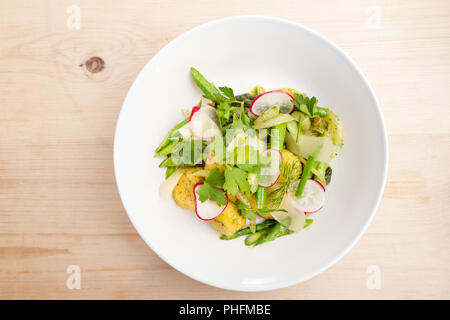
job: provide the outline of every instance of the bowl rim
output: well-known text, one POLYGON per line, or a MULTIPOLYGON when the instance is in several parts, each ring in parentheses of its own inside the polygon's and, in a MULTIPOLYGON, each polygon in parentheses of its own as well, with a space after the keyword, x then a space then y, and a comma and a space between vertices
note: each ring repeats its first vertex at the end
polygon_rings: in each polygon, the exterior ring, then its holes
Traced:
POLYGON ((132 224, 140 236, 149 247, 162 259, 173 268, 182 273, 195 280, 208 285, 226 290, 244 292, 258 292, 274 290, 292 286, 303 282, 310 279, 326 270, 335 264, 349 252, 364 234, 375 215, 381 201, 386 183, 387 177, 389 157, 388 139, 385 121, 383 115, 379 102, 371 85, 365 76, 350 56, 331 41, 321 34, 301 24, 277 17, 258 15, 236 15, 209 21, 180 34, 159 50, 145 65, 141 70, 133 82, 128 91, 123 103, 116 122, 113 147, 114 174, 119 195, 124 208, 132 224), (344 59, 354 70, 360 79, 368 89, 371 98, 375 103, 377 115, 381 125, 382 142, 384 155, 382 178, 377 197, 369 215, 367 217, 364 225, 359 232, 346 247, 341 249, 332 259, 319 268, 304 275, 280 282, 267 285, 263 287, 243 287, 228 286, 222 283, 200 278, 185 269, 182 265, 178 265, 172 262, 166 255, 151 244, 144 236, 141 228, 129 212, 127 202, 124 197, 118 179, 118 130, 121 120, 124 108, 129 99, 130 93, 143 74, 148 69, 168 50, 185 37, 200 30, 216 25, 235 22, 236 21, 262 21, 283 24, 293 27, 310 34, 318 38, 344 59))

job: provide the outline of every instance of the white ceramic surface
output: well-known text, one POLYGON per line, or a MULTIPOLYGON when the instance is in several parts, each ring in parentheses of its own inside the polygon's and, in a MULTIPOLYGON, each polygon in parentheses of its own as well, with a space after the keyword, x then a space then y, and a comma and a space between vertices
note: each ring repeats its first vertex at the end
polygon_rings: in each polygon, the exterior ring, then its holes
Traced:
POLYGON ((299 283, 316 275, 337 262, 357 241, 370 223, 381 198, 386 178, 388 159, 387 138, 382 114, 376 98, 368 82, 348 56, 322 36, 298 24, 270 17, 242 16, 213 21, 195 28, 183 34, 171 42, 152 58, 139 75, 129 91, 122 108, 117 124, 114 147, 114 161, 116 178, 121 198, 132 223, 145 241, 159 256, 176 269, 197 280, 216 287, 245 291, 258 291, 276 289, 299 283), (172 201, 161 200, 158 192, 159 184, 164 180, 164 170, 157 168, 161 158, 153 158, 153 152, 174 124, 182 120, 181 109, 193 107, 202 95, 191 79, 189 69, 192 65, 215 84, 233 87, 236 94, 245 92, 254 85, 258 84, 270 89, 285 87, 297 88, 319 98, 319 105, 332 108, 343 121, 345 133, 345 145, 340 156, 334 162, 334 172, 324 208, 314 216, 316 222, 307 230, 252 249, 243 244, 243 238, 231 241, 219 241, 219 234, 206 222, 200 221, 193 212, 180 208, 172 201))

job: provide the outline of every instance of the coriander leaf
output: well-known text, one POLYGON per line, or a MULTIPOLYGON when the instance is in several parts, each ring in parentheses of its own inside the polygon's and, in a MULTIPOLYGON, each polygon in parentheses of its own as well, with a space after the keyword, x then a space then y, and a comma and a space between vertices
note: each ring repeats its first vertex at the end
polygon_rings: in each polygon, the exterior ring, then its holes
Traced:
POLYGON ((209 199, 210 200, 214 201, 220 206, 222 206, 226 204, 228 200, 227 199, 225 195, 225 192, 218 188, 212 186, 208 183, 206 182, 197 188, 196 192, 199 197, 200 202, 204 202, 209 199))
POLYGON ((207 183, 213 186, 223 186, 225 179, 224 175, 220 170, 219 168, 214 168, 209 174, 207 179, 206 180, 207 183))

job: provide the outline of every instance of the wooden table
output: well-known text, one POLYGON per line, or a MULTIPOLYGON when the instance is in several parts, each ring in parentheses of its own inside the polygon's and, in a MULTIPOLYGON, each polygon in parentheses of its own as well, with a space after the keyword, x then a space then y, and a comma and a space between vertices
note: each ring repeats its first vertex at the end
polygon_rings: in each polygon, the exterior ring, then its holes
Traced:
POLYGON ((290 0, 228 1, 189 0, 115 1, 62 0, 56 1, 0 0, 0 299, 23 298, 104 298, 167 299, 172 298, 237 299, 388 298, 450 298, 450 169, 450 109, 449 105, 450 73, 450 1, 436 1, 294 1, 290 0), (367 76, 379 98, 387 124, 390 146, 390 160, 388 181, 382 202, 369 229, 355 247, 333 267, 305 283, 276 291, 257 293, 241 293, 222 290, 198 283, 173 269, 148 248, 132 226, 121 204, 114 179, 112 155, 115 123, 126 93, 139 71, 154 54, 176 36, 199 24, 222 17, 243 14, 272 15, 298 22, 320 32, 348 52, 367 76), (67 267, 75 264, 81 268, 81 289, 67 289, 67 267), (96 55, 104 60, 104 68, 98 73, 95 65, 86 66, 86 60, 96 55), (381 280, 379 288, 370 281, 378 272, 381 280))

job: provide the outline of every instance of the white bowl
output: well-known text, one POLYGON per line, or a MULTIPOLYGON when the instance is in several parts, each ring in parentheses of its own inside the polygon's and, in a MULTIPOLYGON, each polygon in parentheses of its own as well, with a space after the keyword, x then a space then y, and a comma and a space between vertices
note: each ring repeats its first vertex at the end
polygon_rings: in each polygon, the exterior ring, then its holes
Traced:
POLYGON ((374 93, 365 77, 348 56, 324 37, 298 24, 270 17, 240 16, 213 21, 197 27, 183 34, 168 44, 152 58, 139 75, 129 91, 122 108, 117 124, 114 147, 115 174, 120 195, 131 221, 145 242, 163 259, 174 268, 194 279, 216 287, 244 291, 259 291, 275 289, 297 284, 314 276, 337 262, 357 241, 370 223, 381 198, 386 178, 388 159, 386 131, 381 111, 374 93), (164 177, 164 170, 157 167, 161 159, 153 157, 153 152, 171 128, 182 119, 181 109, 193 107, 202 95, 189 76, 192 65, 217 85, 233 87, 236 94, 246 92, 254 85, 258 84, 270 89, 285 87, 297 88, 319 99, 319 105, 332 108, 344 123, 345 145, 340 156, 335 159, 332 181, 327 191, 327 200, 324 208, 314 216, 315 221, 309 229, 254 248, 244 246, 243 238, 230 241, 219 240, 219 235, 209 223, 198 220, 194 212, 180 208, 174 202, 160 199, 158 188, 164 177))

